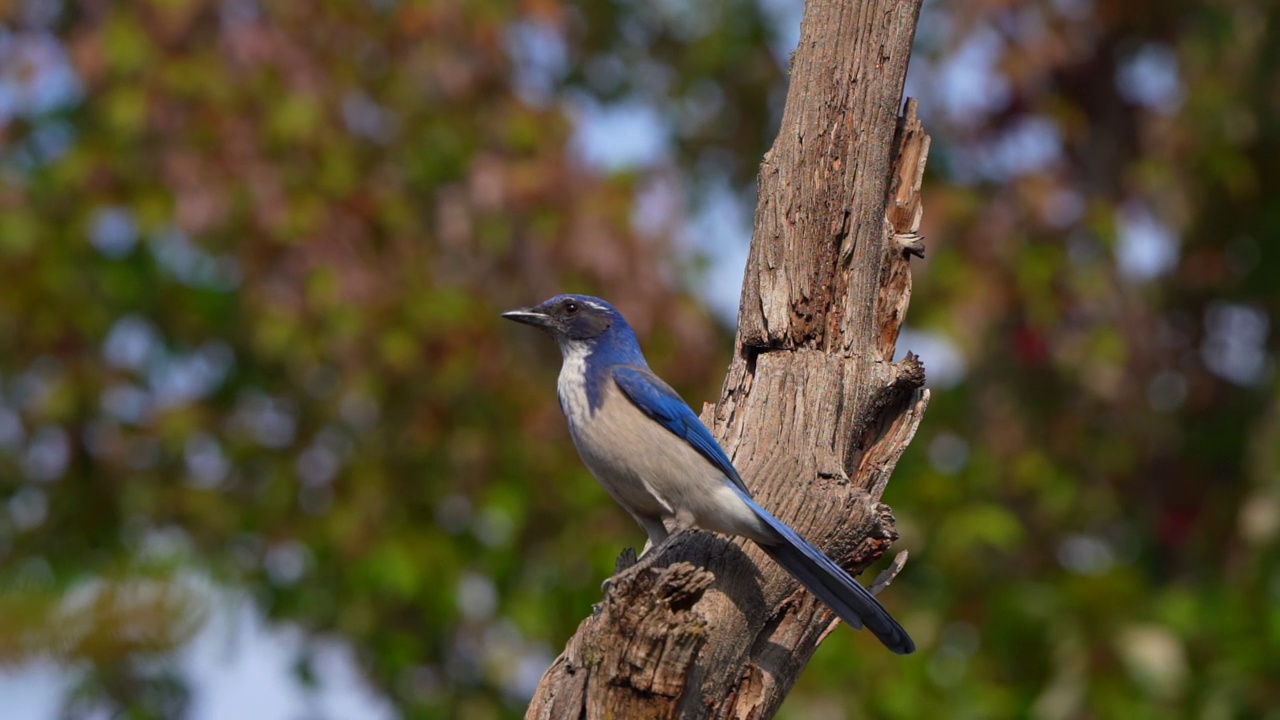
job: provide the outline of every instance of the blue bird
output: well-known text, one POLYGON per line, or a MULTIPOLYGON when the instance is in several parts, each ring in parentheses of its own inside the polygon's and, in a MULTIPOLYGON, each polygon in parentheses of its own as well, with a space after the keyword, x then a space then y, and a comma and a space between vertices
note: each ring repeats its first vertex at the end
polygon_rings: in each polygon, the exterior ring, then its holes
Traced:
POLYGON ((674 531, 695 527, 749 538, 854 628, 868 627, 887 648, 900 655, 915 651, 914 643, 902 627, 868 590, 791 528, 755 502, 724 450, 681 397, 649 369, 633 329, 616 309, 601 299, 580 295, 558 295, 537 306, 503 313, 504 318, 544 329, 557 341, 564 359, 558 381, 559 400, 580 457, 609 494, 643 527, 648 536, 647 552, 664 542, 674 531))

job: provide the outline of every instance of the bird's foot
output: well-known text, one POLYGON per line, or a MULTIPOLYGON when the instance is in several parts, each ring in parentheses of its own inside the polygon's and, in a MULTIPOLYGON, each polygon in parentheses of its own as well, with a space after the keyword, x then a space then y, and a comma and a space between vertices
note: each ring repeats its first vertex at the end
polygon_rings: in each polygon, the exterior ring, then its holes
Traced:
POLYGON ((655 546, 647 542, 644 551, 638 556, 634 548, 625 548, 616 560, 614 575, 602 581, 601 588, 606 596, 619 580, 632 576, 650 567, 665 548, 672 544, 673 540, 681 535, 685 530, 677 530, 655 546))
POLYGON ((651 552, 647 553, 642 557, 637 557, 634 548, 626 548, 618 559, 615 574, 605 579, 600 586, 606 596, 615 584, 620 580, 634 575, 652 565, 652 561, 656 554, 651 552))
POLYGON ((605 579, 601 584, 601 590, 607 595, 616 579, 625 575, 639 564, 640 558, 641 557, 633 547, 626 547, 619 555, 615 562, 615 573, 611 576, 605 579))

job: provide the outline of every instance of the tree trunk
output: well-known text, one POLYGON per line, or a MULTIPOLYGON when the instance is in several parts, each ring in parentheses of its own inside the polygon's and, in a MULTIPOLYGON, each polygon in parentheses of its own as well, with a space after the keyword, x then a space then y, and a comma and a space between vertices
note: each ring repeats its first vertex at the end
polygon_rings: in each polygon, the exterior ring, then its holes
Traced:
MULTIPOLYGON (((811 0, 806 6, 780 133, 760 169, 758 209, 742 298, 735 354, 719 402, 702 413, 759 501, 845 567, 858 572, 881 556, 897 536, 889 509, 878 502, 898 459, 913 435, 927 403, 923 367, 913 356, 893 364, 894 347, 910 294, 909 265, 921 213, 918 192, 929 144, 910 101, 897 117, 920 0, 811 0)), ((831 611, 749 542, 705 532, 678 535, 647 572, 629 574, 613 585, 594 615, 586 619, 545 674, 528 711, 528 718, 759 718, 772 716, 823 638, 839 623, 831 611)))

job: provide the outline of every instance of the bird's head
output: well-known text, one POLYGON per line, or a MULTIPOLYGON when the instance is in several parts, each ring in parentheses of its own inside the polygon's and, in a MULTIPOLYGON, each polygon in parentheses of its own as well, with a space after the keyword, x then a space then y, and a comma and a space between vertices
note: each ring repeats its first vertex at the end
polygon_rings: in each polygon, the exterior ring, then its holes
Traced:
POLYGON ((502 314, 504 318, 543 329, 560 341, 590 341, 600 337, 616 326, 625 326, 626 322, 618 311, 608 303, 598 298, 583 295, 566 294, 553 297, 536 306, 509 311, 502 314))

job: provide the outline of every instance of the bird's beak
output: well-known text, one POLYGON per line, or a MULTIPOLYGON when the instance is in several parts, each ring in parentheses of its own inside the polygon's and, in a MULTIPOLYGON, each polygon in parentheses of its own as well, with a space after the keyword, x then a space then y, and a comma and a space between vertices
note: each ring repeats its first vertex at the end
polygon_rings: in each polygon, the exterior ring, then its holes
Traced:
POLYGON ((547 328, 551 326, 551 319, 549 315, 538 311, 534 308, 523 308, 502 313, 503 318, 524 324, 531 325, 536 327, 547 328))

